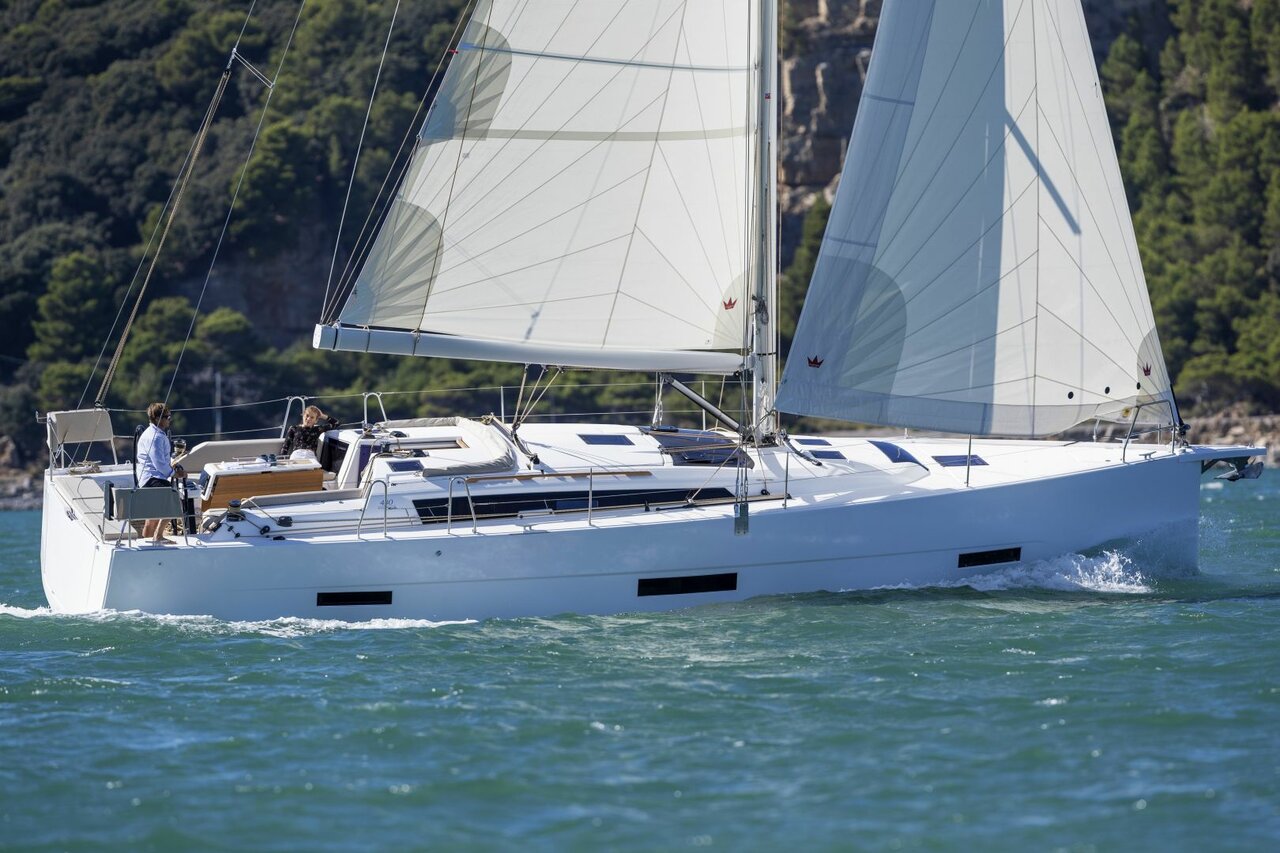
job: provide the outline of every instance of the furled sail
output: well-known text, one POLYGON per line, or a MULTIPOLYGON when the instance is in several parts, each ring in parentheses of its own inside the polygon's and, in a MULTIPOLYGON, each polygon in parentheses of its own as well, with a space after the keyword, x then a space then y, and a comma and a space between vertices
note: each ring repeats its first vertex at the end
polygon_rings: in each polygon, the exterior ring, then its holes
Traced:
POLYGON ((427 119, 408 173, 341 312, 316 330, 317 347, 599 367, 731 372, 741 366, 753 253, 750 223, 759 160, 754 155, 758 37, 755 4, 734 0, 479 0, 427 119))
POLYGON ((1079 0, 886 0, 842 178, 778 395, 778 407, 783 411, 861 422, 976 434, 1047 436, 1094 417, 1126 419, 1141 402, 1139 422, 1168 422, 1176 415, 1092 53, 1079 0))

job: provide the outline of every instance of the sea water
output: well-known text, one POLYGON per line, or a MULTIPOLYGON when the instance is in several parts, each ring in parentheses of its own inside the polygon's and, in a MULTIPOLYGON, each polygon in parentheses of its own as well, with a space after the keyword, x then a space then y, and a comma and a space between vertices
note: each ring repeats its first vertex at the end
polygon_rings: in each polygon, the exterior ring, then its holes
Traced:
POLYGON ((1018 566, 947 587, 773 597, 662 614, 503 620, 455 624, 397 619, 359 624, 293 619, 249 623, 117 613, 72 617, 49 614, 39 585, 37 513, 0 513, 0 847, 16 849, 121 849, 332 850, 413 848, 638 850, 701 847, 741 849, 1275 850, 1280 842, 1280 474, 1256 481, 1202 486, 1201 573, 1176 577, 1125 553, 1104 552, 1018 566))

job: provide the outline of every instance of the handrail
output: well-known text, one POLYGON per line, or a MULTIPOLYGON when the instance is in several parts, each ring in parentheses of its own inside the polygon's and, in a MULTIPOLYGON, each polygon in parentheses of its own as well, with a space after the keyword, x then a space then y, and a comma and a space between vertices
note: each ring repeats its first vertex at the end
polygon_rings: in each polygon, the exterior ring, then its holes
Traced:
POLYGON ((468 503, 473 526, 472 530, 473 534, 478 532, 478 524, 474 502, 469 485, 468 478, 460 476, 450 478, 446 504, 447 508, 446 529, 446 534, 451 534, 453 510, 453 488, 455 482, 461 481, 464 487, 468 503))
POLYGON ((297 400, 304 410, 308 397, 295 395, 286 398, 286 408, 280 431, 280 438, 283 440, 287 434, 293 402, 297 400))
MULTIPOLYGON (((1176 414, 1171 401, 1157 399, 1138 403, 1135 406, 1132 420, 1125 438, 1122 449, 1122 463, 1126 463, 1127 449, 1130 441, 1134 434, 1134 429, 1139 415, 1142 409, 1151 405, 1165 404, 1169 407, 1171 415, 1171 428, 1176 431, 1176 414)), ((1157 427, 1155 431, 1159 432, 1163 427, 1157 427)))
POLYGON ((378 391, 372 392, 364 392, 362 396, 363 398, 363 414, 362 425, 367 427, 372 423, 368 418, 369 410, 368 403, 370 397, 376 397, 382 416, 381 422, 387 421, 388 419, 382 397, 384 392, 378 391))
POLYGON ((387 516, 389 500, 389 485, 386 479, 372 480, 369 484, 369 494, 366 495, 364 504, 357 524, 356 537, 360 538, 363 521, 367 512, 369 500, 372 496, 374 485, 382 485, 384 493, 383 506, 383 535, 386 539, 388 535, 388 516, 387 516))
POLYGON ((556 478, 572 478, 591 477, 596 473, 605 474, 613 476, 652 476, 654 472, 648 469, 629 469, 625 468, 615 469, 598 469, 594 467, 584 469, 557 471, 547 471, 482 474, 459 476, 454 479, 464 479, 470 483, 476 483, 489 481, 543 479, 556 478))

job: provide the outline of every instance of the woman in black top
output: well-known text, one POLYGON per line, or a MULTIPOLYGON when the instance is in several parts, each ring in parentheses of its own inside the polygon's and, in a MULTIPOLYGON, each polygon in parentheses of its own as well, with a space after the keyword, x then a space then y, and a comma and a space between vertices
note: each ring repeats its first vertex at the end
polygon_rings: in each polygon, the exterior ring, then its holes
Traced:
POLYGON ((289 427, 280 454, 292 458, 307 458, 314 459, 320 436, 324 433, 337 427, 339 423, 336 418, 326 415, 316 406, 312 405, 304 410, 301 424, 289 427))

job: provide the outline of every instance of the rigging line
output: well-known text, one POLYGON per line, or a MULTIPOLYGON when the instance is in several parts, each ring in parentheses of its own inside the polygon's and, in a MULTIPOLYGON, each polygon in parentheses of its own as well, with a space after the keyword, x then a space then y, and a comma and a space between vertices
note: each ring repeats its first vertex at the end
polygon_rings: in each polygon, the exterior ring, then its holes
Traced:
POLYGON ((552 385, 564 372, 563 368, 557 366, 539 392, 537 389, 537 382, 540 380, 535 380, 534 391, 537 391, 537 396, 532 398, 523 416, 522 421, 531 416, 533 411, 540 402, 552 385))
POLYGON ((353 162, 335 239, 333 254, 327 278, 323 305, 328 302, 329 295, 341 241, 341 236, 353 188, 355 184, 358 165, 381 75, 383 70, 400 5, 400 0, 396 0, 391 17, 383 50, 376 73, 353 162))
POLYGON ((246 31, 256 5, 256 0, 251 0, 250 4, 248 9, 240 31, 232 48, 233 55, 237 53, 241 41, 246 31))
MULTIPOLYGON (((193 139, 169 194, 149 238, 115 317, 87 379, 77 404, 77 410, 82 406, 97 370, 104 356, 130 296, 159 233, 166 213, 169 209, 182 182, 182 176, 195 150, 198 138, 193 139)), ((252 0, 232 50, 235 56, 252 15, 257 0, 252 0)))
POLYGON ((92 384, 98 368, 104 357, 131 296, 158 236, 162 229, 167 213, 182 182, 182 178, 199 138, 194 136, 176 176, 169 195, 161 209, 151 233, 147 244, 139 258, 137 266, 119 306, 115 317, 87 379, 76 407, 81 408, 92 384))
POLYGON ((102 404, 112 381, 147 288, 153 275, 160 255, 199 157, 200 153, 230 77, 230 71, 223 71, 198 132, 192 156, 188 162, 185 174, 180 173, 181 181, 158 244, 131 311, 94 402, 102 404))
POLYGON ((400 161, 410 138, 418 133, 418 117, 435 89, 451 47, 458 40, 460 31, 468 16, 474 0, 467 0, 463 7, 450 36, 411 119, 395 155, 374 199, 358 234, 355 248, 346 261, 333 295, 333 301, 322 303, 321 321, 330 322, 335 318, 331 315, 345 296, 348 284, 353 284, 354 271, 357 265, 363 262, 394 199, 394 193, 390 193, 384 203, 381 198, 389 185, 398 187, 412 164, 413 156, 400 161), (375 226, 370 228, 371 221, 375 226))
MULTIPOLYGON (((197 321, 204 296, 207 291, 218 256, 228 230, 238 196, 243 185, 246 174, 269 109, 278 79, 298 28, 307 0, 301 0, 294 21, 266 96, 261 114, 242 167, 218 237, 202 287, 194 308, 186 337, 179 352, 164 399, 166 406, 171 395, 184 355, 197 321)), ((224 78, 229 78, 229 70, 224 73, 224 78)))

